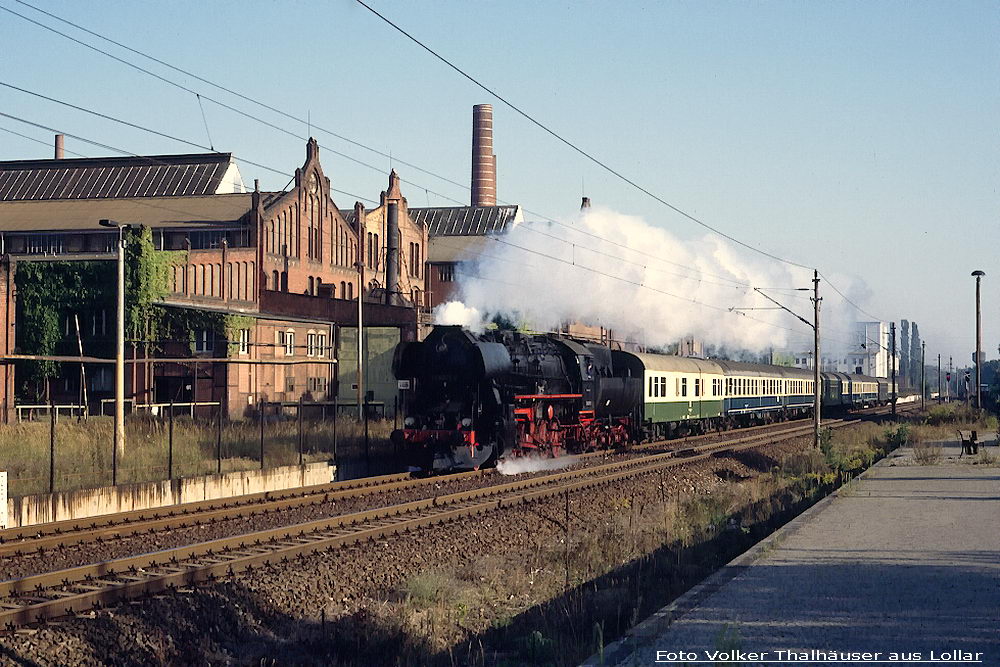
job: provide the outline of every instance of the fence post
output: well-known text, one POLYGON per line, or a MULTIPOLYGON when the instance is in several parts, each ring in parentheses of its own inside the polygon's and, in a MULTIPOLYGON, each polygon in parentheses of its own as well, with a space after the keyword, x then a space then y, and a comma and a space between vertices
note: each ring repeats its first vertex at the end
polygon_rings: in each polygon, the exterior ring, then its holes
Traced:
POLYGON ((300 466, 303 464, 303 417, 302 413, 303 409, 303 400, 301 394, 298 400, 297 417, 298 453, 298 462, 300 466))
POLYGON ((363 409, 364 425, 364 443, 365 451, 366 475, 371 475, 370 449, 369 434, 369 402, 367 392, 364 397, 363 409))
POLYGON ((168 406, 169 411, 168 418, 168 479, 173 479, 173 451, 174 429, 174 409, 173 400, 171 399, 168 406))
POLYGON ((52 400, 50 397, 50 440, 49 493, 54 493, 55 471, 56 425, 56 419, 52 400))
POLYGON ((217 422, 216 443, 217 467, 217 474, 221 474, 221 470, 222 454, 221 450, 222 436, 222 421, 223 417, 222 412, 222 404, 220 400, 218 408, 217 422))
POLYGON ((260 461, 260 469, 264 471, 265 464, 264 453, 264 402, 261 398, 259 401, 259 439, 260 461))
POLYGON ((334 404, 332 436, 333 436, 333 454, 335 469, 335 480, 339 480, 339 468, 338 445, 338 435, 337 431, 338 415, 339 410, 338 405, 338 397, 336 394, 333 400, 334 404))

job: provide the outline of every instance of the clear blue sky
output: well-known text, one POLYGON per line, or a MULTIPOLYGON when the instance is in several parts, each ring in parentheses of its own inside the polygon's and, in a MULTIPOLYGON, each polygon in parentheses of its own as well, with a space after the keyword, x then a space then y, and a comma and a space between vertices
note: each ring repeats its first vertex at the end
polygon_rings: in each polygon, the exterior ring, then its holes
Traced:
MULTIPOLYGON (((843 279, 867 285, 866 310, 884 319, 917 320, 932 359, 938 352, 967 363, 974 345, 972 269, 984 269, 984 349, 993 358, 1000 340, 1000 229, 1000 136, 1000 2, 499 2, 371 0, 376 8, 554 129, 672 203, 735 237, 843 279)), ((589 163, 435 60, 354 2, 79 2, 32 0, 47 10, 267 103, 463 184, 469 182, 471 105, 494 103, 500 198, 552 217, 572 216, 583 192, 599 203, 663 226, 680 237, 697 237, 705 231, 589 163)), ((0 80, 201 143, 209 143, 195 97, 0 11, 0 80)), ((140 154, 187 152, 199 149, 120 126, 0 87, 0 110, 140 154)), ((214 147, 291 173, 304 160, 303 142, 205 102, 205 111, 214 147)), ((10 0, 0 3, 305 137, 307 128, 101 42, 10 0)), ((321 155, 333 187, 374 200, 386 176, 326 152, 321 155)), ((465 202, 468 191, 397 164, 411 205, 450 204, 424 187, 465 202)), ((0 126, 44 140, 44 146, 0 131, 0 160, 51 156, 50 133, 0 117, 0 126)), ((320 143, 388 171, 390 161, 313 129, 320 143)), ((264 188, 281 189, 289 178, 242 164, 244 179, 260 178, 264 188)), ((68 139, 66 148, 90 156, 109 152, 68 139)), ((350 207, 354 197, 338 194, 338 205, 350 207)))

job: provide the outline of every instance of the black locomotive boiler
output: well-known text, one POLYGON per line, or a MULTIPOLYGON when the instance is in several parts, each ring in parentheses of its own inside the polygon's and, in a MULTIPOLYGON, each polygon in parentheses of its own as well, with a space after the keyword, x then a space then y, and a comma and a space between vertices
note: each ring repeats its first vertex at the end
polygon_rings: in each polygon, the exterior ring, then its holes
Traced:
POLYGON ((426 470, 470 469, 490 465, 501 457, 538 453, 552 456, 625 445, 637 437, 638 411, 642 403, 642 378, 614 372, 611 349, 554 335, 533 335, 497 329, 478 336, 457 326, 438 326, 423 341, 398 345, 393 362, 395 377, 413 382, 406 400, 404 428, 393 433, 392 438, 411 453, 413 465, 426 470))

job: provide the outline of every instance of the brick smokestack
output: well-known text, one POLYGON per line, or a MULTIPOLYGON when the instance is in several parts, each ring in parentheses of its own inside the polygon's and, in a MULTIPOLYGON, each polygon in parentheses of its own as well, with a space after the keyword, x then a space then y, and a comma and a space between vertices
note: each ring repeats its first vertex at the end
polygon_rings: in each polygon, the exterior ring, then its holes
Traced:
POLYGON ((493 153, 493 114, 492 105, 488 104, 474 105, 473 112, 472 165, 472 186, 471 205, 476 206, 495 206, 497 189, 496 178, 496 157, 493 153))
POLYGON ((64 159, 64 134, 55 134, 54 153, 54 159, 64 159))

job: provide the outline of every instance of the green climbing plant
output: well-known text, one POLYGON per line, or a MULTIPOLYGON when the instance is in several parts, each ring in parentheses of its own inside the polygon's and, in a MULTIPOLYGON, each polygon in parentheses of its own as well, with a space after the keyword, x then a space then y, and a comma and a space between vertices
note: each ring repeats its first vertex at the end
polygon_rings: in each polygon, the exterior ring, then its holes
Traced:
MULTIPOLYGON (((85 320, 102 309, 110 315, 110 323, 114 322, 115 302, 116 266, 114 261, 68 262, 22 262, 17 265, 15 277, 17 300, 17 348, 20 353, 44 356, 78 354, 75 326, 68 323, 75 313, 80 319, 80 327, 86 331, 85 320)), ((126 339, 148 347, 151 352, 162 352, 162 341, 185 341, 190 352, 194 352, 197 332, 205 329, 228 341, 228 352, 233 353, 239 340, 239 330, 253 327, 253 317, 164 306, 160 303, 169 293, 170 274, 173 265, 187 263, 187 252, 156 250, 150 228, 141 228, 127 233, 125 270, 126 286, 126 339)), ((60 364, 50 361, 21 361, 16 365, 20 396, 37 399, 44 395, 45 380, 59 376, 60 364)), ((97 337, 84 334, 86 356, 111 356, 114 345, 113 334, 97 337)))

